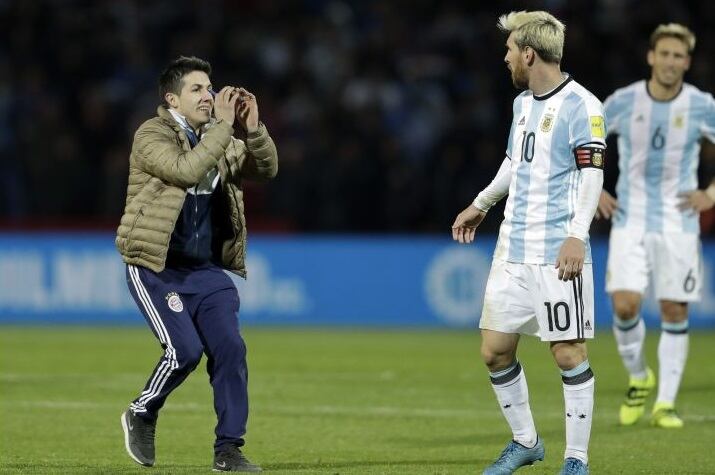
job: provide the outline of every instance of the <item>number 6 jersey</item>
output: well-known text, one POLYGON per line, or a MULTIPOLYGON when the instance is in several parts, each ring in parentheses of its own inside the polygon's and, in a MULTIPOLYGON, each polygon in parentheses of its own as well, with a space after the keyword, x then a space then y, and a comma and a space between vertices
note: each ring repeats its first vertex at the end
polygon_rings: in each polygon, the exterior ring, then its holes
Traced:
POLYGON ((643 232, 674 232, 699 234, 698 214, 692 211, 682 211, 678 209, 678 194, 698 189, 697 170, 699 160, 700 140, 703 136, 715 143, 715 102, 712 95, 704 92, 689 84, 684 84, 678 95, 669 101, 658 101, 651 97, 644 79, 616 91, 605 102, 605 114, 609 133, 618 133, 619 175, 616 190, 619 205, 613 220, 613 228, 627 228, 643 232))
MULTIPOLYGON (((511 161, 511 177, 505 211, 505 218, 500 229, 495 258, 509 262, 531 264, 555 264, 562 243, 569 235, 581 179, 581 169, 591 167, 602 169, 604 165, 606 131, 602 104, 595 96, 568 76, 557 88, 542 96, 535 96, 529 89, 516 97, 513 108, 514 115, 509 136, 506 155, 511 161)), ((586 264, 591 262, 590 247, 586 236, 586 264)))

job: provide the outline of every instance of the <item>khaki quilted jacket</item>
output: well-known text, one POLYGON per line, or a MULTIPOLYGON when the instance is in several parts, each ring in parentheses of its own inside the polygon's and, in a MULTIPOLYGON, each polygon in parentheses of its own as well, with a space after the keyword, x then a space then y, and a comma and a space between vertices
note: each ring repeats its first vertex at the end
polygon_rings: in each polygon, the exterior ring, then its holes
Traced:
POLYGON ((228 206, 233 236, 223 242, 221 260, 225 268, 245 278, 246 226, 243 201, 242 180, 264 181, 275 177, 278 168, 276 148, 263 123, 256 132, 249 133, 246 142, 233 137, 233 128, 224 121, 213 121, 205 126, 200 142, 192 149, 186 134, 163 105, 157 109, 158 116, 143 123, 135 134, 130 159, 128 187, 125 209, 117 231, 116 246, 126 263, 145 267, 159 273, 164 269, 171 236, 186 196, 186 189, 196 185, 213 167, 218 167, 223 191, 228 206))

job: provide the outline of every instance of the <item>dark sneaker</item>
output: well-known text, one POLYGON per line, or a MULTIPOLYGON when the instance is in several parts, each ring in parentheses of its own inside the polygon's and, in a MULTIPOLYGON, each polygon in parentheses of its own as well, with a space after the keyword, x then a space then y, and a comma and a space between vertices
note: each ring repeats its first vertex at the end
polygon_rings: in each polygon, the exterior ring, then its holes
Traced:
POLYGON ((121 415, 121 422, 124 433, 125 445, 127 452, 132 459, 143 466, 153 466, 155 461, 155 448, 154 444, 156 421, 149 421, 133 414, 132 410, 128 409, 121 415))
POLYGON ((254 472, 260 472, 263 470, 260 466, 250 463, 241 451, 239 447, 235 446, 229 446, 229 448, 224 449, 216 453, 214 458, 213 471, 254 472))

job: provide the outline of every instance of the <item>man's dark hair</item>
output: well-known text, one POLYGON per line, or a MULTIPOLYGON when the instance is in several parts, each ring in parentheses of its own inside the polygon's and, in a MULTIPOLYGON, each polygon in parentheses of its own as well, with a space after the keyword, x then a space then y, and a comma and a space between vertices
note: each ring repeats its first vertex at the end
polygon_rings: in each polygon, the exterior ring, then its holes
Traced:
POLYGON ((170 93, 180 94, 183 85, 182 78, 186 75, 194 71, 201 71, 210 76, 211 72, 211 66, 209 62, 194 56, 187 57, 181 56, 171 62, 161 74, 159 78, 159 92, 162 102, 167 105, 165 98, 166 93, 170 93))

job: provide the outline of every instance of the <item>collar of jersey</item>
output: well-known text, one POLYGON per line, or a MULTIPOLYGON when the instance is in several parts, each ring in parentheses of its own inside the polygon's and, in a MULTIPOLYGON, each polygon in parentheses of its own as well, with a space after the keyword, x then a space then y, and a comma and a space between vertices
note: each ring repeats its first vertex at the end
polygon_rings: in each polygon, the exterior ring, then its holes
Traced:
POLYGON ((647 78, 644 82, 645 84, 645 88, 648 95, 654 102, 661 103, 669 103, 675 101, 680 95, 684 88, 685 82, 681 83, 681 86, 678 92, 671 99, 665 100, 656 99, 651 93, 649 87, 648 80, 647 78))
POLYGON ((555 88, 551 91, 541 96, 533 95, 534 100, 540 101, 548 99, 556 94, 562 90, 573 78, 568 74, 564 81, 563 81, 555 88))

